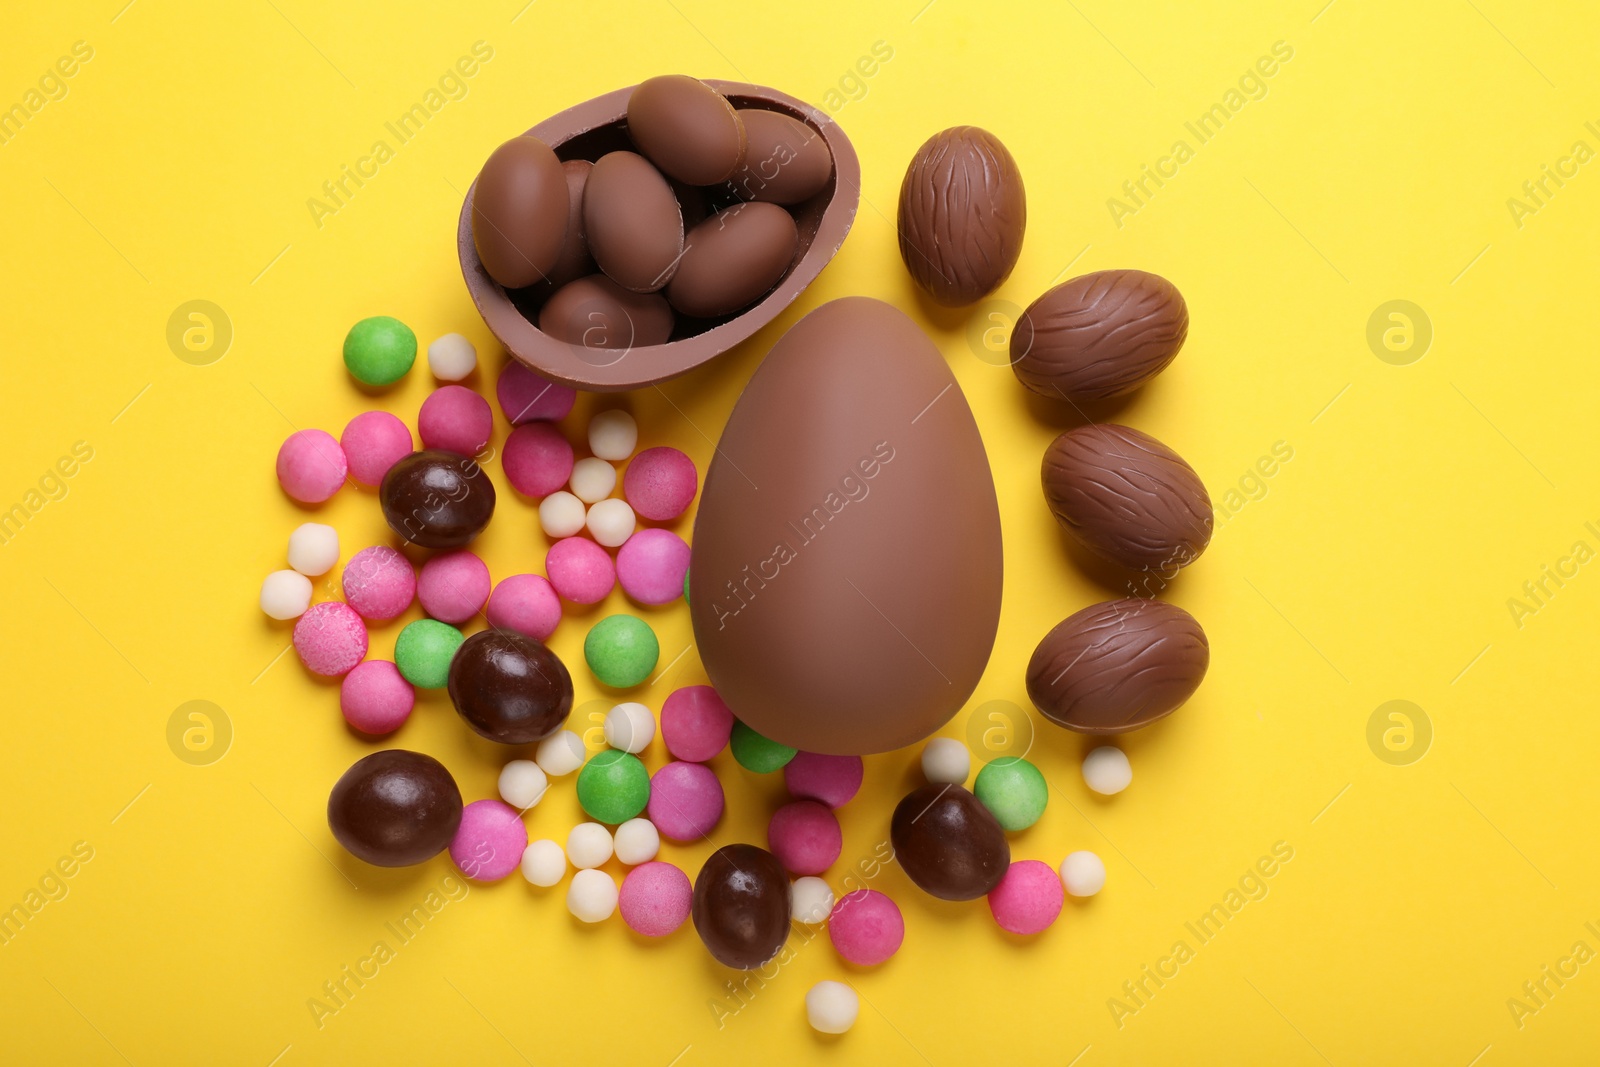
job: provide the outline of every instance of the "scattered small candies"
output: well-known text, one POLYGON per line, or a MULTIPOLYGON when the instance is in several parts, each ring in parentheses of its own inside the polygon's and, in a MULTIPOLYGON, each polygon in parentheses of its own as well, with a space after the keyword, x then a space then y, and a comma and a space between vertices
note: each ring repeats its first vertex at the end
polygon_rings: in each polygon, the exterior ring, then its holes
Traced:
POLYGON ((548 787, 547 774, 532 760, 520 759, 509 761, 503 768, 498 779, 498 790, 502 800, 512 807, 524 812, 536 806, 544 796, 548 787))
POLYGON ((331 526, 317 523, 305 523, 296 528, 289 537, 287 555, 291 568, 307 577, 315 577, 327 573, 337 561, 339 556, 339 539, 337 531, 331 526))
POLYGON ((463 380, 475 370, 477 362, 477 353, 471 342, 461 334, 452 332, 441 336, 430 343, 427 350, 427 358, 431 373, 439 380, 453 382, 463 380))
POLYGON ((808 1020, 813 1029, 821 1033, 832 1034, 842 1034, 850 1030, 856 1022, 859 1012, 859 997, 849 985, 838 981, 824 980, 816 983, 806 994, 805 1001, 808 1020))
POLYGON ((659 656, 659 645, 653 630, 643 620, 631 615, 618 614, 606 617, 593 626, 584 640, 585 659, 591 671, 600 682, 613 688, 630 688, 644 682, 655 667, 659 656))
POLYGON ((785 784, 789 794, 797 799, 810 799, 818 801, 832 808, 839 808, 854 797, 862 784, 864 769, 861 757, 850 755, 844 756, 799 752, 783 769, 785 784))
POLYGON ((771 773, 781 769, 797 755, 797 750, 766 738, 742 722, 736 720, 732 727, 729 744, 735 759, 745 769, 754 773, 771 773))
POLYGON ((727 746, 735 719, 713 687, 705 684, 680 688, 669 695, 662 707, 660 715, 660 730, 668 751, 679 761, 707 762, 727 746))
POLYGON ((573 866, 579 870, 599 867, 612 857, 614 849, 613 837, 606 827, 595 822, 584 822, 573 827, 567 838, 566 855, 573 866))
POLYGON ((439 621, 455 624, 463 623, 477 615, 490 597, 491 581, 488 566, 475 554, 465 549, 433 556, 422 567, 417 580, 417 595, 425 612, 439 621))
POLYGON ((561 619, 561 609, 558 595, 547 579, 537 574, 520 574, 505 578, 495 586, 489 597, 485 613, 491 627, 516 631, 541 642, 548 640, 561 619))
POLYGON ((297 618, 304 614, 309 607, 313 592, 312 584, 308 578, 294 570, 281 570, 270 573, 263 581, 260 594, 260 605, 263 612, 273 619, 282 620, 297 618))
POLYGON ((626 924, 640 934, 651 937, 663 937, 676 931, 689 916, 692 904, 692 887, 688 876, 678 867, 666 862, 650 861, 638 866, 625 876, 618 899, 619 908, 626 924))
POLYGON ((305 504, 319 504, 331 498, 343 484, 348 471, 348 462, 342 449, 333 437, 323 430, 313 429, 298 431, 290 435, 280 448, 276 463, 276 473, 281 486, 292 499, 305 504))
POLYGON ((1005 830, 1014 832, 1025 829, 1037 822, 1047 806, 1049 791, 1044 777, 1032 763, 1020 757, 1002 756, 986 764, 979 772, 973 786, 973 792, 997 819, 1005 830))
POLYGON ((1055 921, 1063 906, 1063 889, 1061 880, 1048 864, 1037 860, 1019 860, 1010 864, 1000 882, 988 895, 989 906, 997 924, 1009 932, 1021 935, 1037 934, 1048 928, 1055 921))
POLYGON ((631 414, 619 409, 610 409, 596 414, 591 420, 588 427, 588 439, 591 451, 595 457, 610 461, 625 461, 632 453, 637 443, 638 433, 637 425, 631 414))
POLYGON ((648 807, 649 818, 663 836, 678 842, 695 841, 707 836, 723 814, 725 803, 722 787, 714 772, 704 764, 676 761, 667 764, 657 770, 651 780, 648 807))
POLYGON ((508 481, 518 492, 531 497, 543 498, 561 490, 568 483, 574 464, 573 448, 557 427, 547 422, 531 422, 515 427, 507 438, 503 449, 502 462, 508 481))
POLYGON ((1104 886, 1106 879, 1106 869, 1100 857, 1093 852, 1080 850, 1067 854, 1060 866, 1060 878, 1068 894, 1074 897, 1089 897, 1098 893, 1104 886))
POLYGON ((408 624, 398 635, 395 645, 395 663, 407 681, 420 688, 442 688, 447 684, 451 659, 465 639, 461 632, 448 624, 430 619, 421 619, 408 624))
POLYGON ((419 435, 425 449, 445 449, 466 456, 478 455, 488 443, 492 432, 493 418, 489 403, 475 391, 460 385, 446 385, 432 392, 421 406, 417 422, 419 435))
POLYGON ((888 896, 873 890, 864 889, 844 895, 833 907, 828 926, 830 939, 841 957, 858 966, 874 966, 891 958, 903 943, 905 929, 903 917, 898 907, 888 896))
POLYGON ((578 770, 584 763, 586 750, 581 738, 570 729, 564 729, 539 743, 534 760, 549 777, 560 777, 578 770))
POLYGON ((344 602, 328 601, 313 606, 298 618, 293 633, 293 644, 304 665, 314 673, 326 676, 339 676, 348 672, 364 659, 368 649, 368 635, 361 617, 344 602))
POLYGON ((603 725, 603 731, 607 744, 615 749, 634 754, 642 752, 648 747, 655 734, 655 719, 647 706, 634 702, 627 702, 616 705, 607 712, 603 725))
POLYGON ((654 824, 646 818, 633 818, 621 824, 614 835, 614 849, 617 859, 625 865, 634 866, 654 860, 659 851, 660 836, 654 824))
POLYGON ((539 508, 540 525, 547 536, 555 539, 571 537, 584 529, 587 517, 586 505, 578 498, 564 489, 547 495, 541 502, 539 508))
POLYGON ((345 565, 341 580, 346 602, 366 619, 382 621, 396 617, 409 608, 415 597, 417 584, 415 571, 409 560, 396 549, 383 545, 362 549, 345 565))
POLYGON ((639 516, 654 521, 668 521, 681 515, 693 500, 698 486, 697 472, 693 462, 687 455, 675 448, 659 446, 642 451, 630 462, 625 472, 623 481, 624 497, 639 516))
POLYGON ((1125 753, 1115 746, 1108 745, 1095 748, 1086 755, 1082 764, 1082 772, 1086 785, 1095 792, 1105 795, 1113 795, 1121 792, 1131 783, 1132 773, 1131 766, 1125 753))
POLYGON ((837 860, 842 850, 842 832, 836 817, 826 805, 810 800, 793 801, 777 809, 772 816, 767 831, 770 850, 790 873, 796 875, 819 875, 837 860))
MULTIPOLYGON (((616 558, 617 577, 625 593, 635 601, 646 605, 657 606, 669 603, 685 591, 691 553, 688 544, 673 531, 656 528, 635 530, 621 546, 616 558)), ((621 502, 608 500, 595 504, 594 508, 621 502)))
POLYGON ((569 387, 547 381, 513 359, 502 370, 496 382, 497 400, 508 421, 514 426, 533 421, 562 419, 569 413, 576 399, 576 391, 569 387))
POLYGON ((613 498, 598 500, 588 509, 585 524, 590 533, 600 545, 611 548, 618 548, 628 541, 635 531, 636 519, 633 510, 624 500, 613 498))
POLYGON ((615 467, 606 460, 596 457, 589 457, 578 461, 574 464, 569 484, 571 492, 581 500, 592 504, 608 497, 615 488, 617 479, 615 467))
POLYGON ((580 920, 587 923, 600 922, 608 918, 616 911, 618 900, 618 887, 610 874, 596 869, 584 869, 576 871, 568 888, 567 903, 569 911, 580 920))
POLYGON ((928 741, 921 756, 921 765, 924 776, 931 783, 964 785, 970 773, 971 756, 967 746, 960 741, 952 738, 937 737, 928 741))
POLYGON ((403 322, 388 316, 375 316, 358 321, 349 331, 343 344, 343 359, 350 374, 358 381, 368 386, 379 387, 391 385, 409 372, 415 360, 417 345, 415 334, 403 322))
POLYGON ((505 877, 518 867, 528 842, 526 829, 517 811, 499 800, 483 799, 467 805, 463 811, 460 825, 449 847, 451 859, 466 877, 475 881, 492 882, 505 877))
POLYGON ((344 717, 351 727, 365 734, 376 736, 391 733, 406 722, 414 708, 415 694, 413 686, 402 677, 394 663, 386 660, 367 660, 360 663, 344 676, 340 689, 340 706, 344 717))
POLYGON ((577 778, 576 789, 580 806, 591 818, 608 825, 617 825, 635 817, 645 810, 650 796, 650 777, 642 762, 632 754, 613 749, 609 749, 596 754, 585 763, 577 778))
POLYGON ((585 605, 597 603, 605 598, 615 586, 615 566, 610 555, 593 542, 581 537, 569 536, 554 543, 546 554, 546 572, 555 591, 572 603, 585 605))
POLYGON ((823 879, 815 876, 803 876, 791 883, 791 915, 794 920, 809 925, 816 925, 828 920, 834 906, 835 898, 831 889, 823 879))
POLYGON ((368 411, 354 417, 345 427, 339 442, 347 460, 350 475, 359 485, 376 488, 391 467, 414 450, 414 442, 410 429, 397 417, 386 411, 368 411))
POLYGON ((567 867, 566 857, 560 845, 551 839, 541 839, 530 843, 524 851, 520 863, 523 876, 531 885, 547 887, 557 884, 565 874, 567 867))

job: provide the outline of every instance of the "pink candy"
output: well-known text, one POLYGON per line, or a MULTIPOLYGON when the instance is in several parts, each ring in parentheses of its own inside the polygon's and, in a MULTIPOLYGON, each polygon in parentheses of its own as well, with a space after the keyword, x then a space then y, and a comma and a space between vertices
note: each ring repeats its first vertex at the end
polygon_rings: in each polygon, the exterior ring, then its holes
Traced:
POLYGON ((402 677, 394 663, 386 660, 370 660, 360 663, 344 677, 340 690, 340 708, 347 722, 355 729, 369 735, 381 735, 391 733, 405 723, 414 708, 415 689, 402 677))
POLYGON ((458 385, 446 385, 434 391, 422 404, 418 417, 418 431, 425 448, 447 450, 468 456, 476 456, 489 442, 493 425, 492 411, 487 401, 471 389, 458 385))
POLYGON ((837 819, 830 808, 811 800, 799 800, 783 806, 773 813, 767 833, 770 849, 788 871, 797 875, 817 875, 825 871, 839 856, 842 850, 842 832, 837 819))
POLYGON ((675 841, 694 841, 706 836, 722 816, 725 802, 722 788, 715 774, 701 763, 673 762, 662 766, 651 778, 647 809, 648 817, 661 835, 675 841))
POLYGON ((832 808, 841 807, 856 795, 863 781, 863 763, 859 756, 844 756, 799 752, 783 769, 787 791, 795 798, 816 800, 832 808))
POLYGON ((526 367, 513 359, 507 363, 497 379, 496 393, 499 404, 509 422, 515 425, 538 420, 559 420, 571 412, 577 394, 572 388, 544 380, 526 367))
POLYGON ((616 582, 615 566, 609 554, 594 542, 578 536, 573 536, 558 541, 549 549, 546 559, 546 572, 552 585, 561 596, 574 603, 584 605, 597 603, 610 593, 616 582))
POLYGON ((678 760, 697 762, 709 761, 729 744, 734 717, 713 687, 706 684, 679 688, 668 696, 661 709, 659 717, 660 732, 668 751, 678 760))
POLYGON ((1064 890, 1057 872, 1048 864, 1038 860, 1012 861, 1000 882, 988 895, 988 902, 997 925, 1010 932, 1021 935, 1036 934, 1048 928, 1057 918, 1063 906, 1064 890))
POLYGON ((455 624, 470 620, 481 610, 490 596, 491 580, 487 565, 474 553, 463 549, 435 556, 424 563, 417 581, 417 596, 428 615, 440 621, 455 624))
POLYGON ((650 861, 633 868, 625 877, 619 892, 618 906, 624 920, 630 928, 645 936, 660 937, 676 931, 690 915, 692 900, 692 888, 688 876, 674 865, 661 861, 650 861))
POLYGON ((489 598, 486 610, 487 620, 492 627, 516 631, 542 642, 547 641, 561 619, 561 608, 558 595, 548 580, 536 574, 521 574, 508 577, 495 586, 489 598))
POLYGON ((898 906, 887 896, 877 891, 864 889, 847 894, 836 902, 829 918, 828 927, 830 938, 840 956, 849 962, 861 966, 874 966, 892 957, 902 944, 904 936, 904 921, 898 906))
POLYGON ((293 632, 293 644, 304 665, 314 673, 326 676, 339 676, 351 671, 366 655, 368 648, 368 635, 362 618, 347 604, 336 600, 313 605, 297 620, 293 632))
POLYGON ((574 449, 558 428, 547 422, 531 422, 515 427, 507 439, 503 450, 502 463, 509 482, 518 492, 531 497, 543 497, 567 486, 574 464, 574 449))
POLYGON ((392 547, 380 545, 360 550, 345 566, 341 578, 346 602, 363 617, 373 620, 386 620, 396 617, 408 609, 415 595, 417 583, 413 566, 407 558, 392 547))
POLYGON ((348 461, 338 442, 326 431, 313 429, 294 432, 285 440, 278 453, 276 463, 277 478, 285 492, 296 501, 307 504, 319 504, 331 498, 343 484, 348 471, 348 461))
POLYGON ((350 476, 359 484, 370 487, 378 486, 391 466, 414 450, 411 431, 399 418, 385 411, 368 411, 354 417, 344 429, 339 443, 347 459, 350 476))
POLYGON ((499 800, 483 799, 469 804, 464 808, 460 825, 449 847, 451 859, 467 878, 479 881, 497 881, 517 869, 528 842, 526 827, 517 811, 499 800))
POLYGON ((698 482, 696 468, 688 456, 675 448, 660 446, 643 451, 633 458, 626 468, 623 480, 624 497, 639 516, 655 521, 665 521, 679 517, 694 499, 698 482))
POLYGON ((616 559, 617 577, 625 593, 639 603, 647 605, 662 605, 670 602, 682 594, 690 559, 690 548, 676 533, 658 528, 643 528, 633 533, 618 551, 616 559))

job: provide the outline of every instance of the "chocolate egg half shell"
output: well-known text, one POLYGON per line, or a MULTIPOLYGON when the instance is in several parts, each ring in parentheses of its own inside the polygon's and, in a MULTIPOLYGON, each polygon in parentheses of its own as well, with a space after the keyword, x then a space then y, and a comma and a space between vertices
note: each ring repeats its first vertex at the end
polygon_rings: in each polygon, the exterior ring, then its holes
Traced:
POLYGON ((712 683, 732 711, 761 735, 805 751, 848 756, 892 750, 928 737, 960 709, 975 687, 991 653, 999 618, 1002 578, 1002 545, 997 501, 984 446, 966 399, 939 351, 905 314, 874 298, 850 297, 828 303, 802 319, 774 347, 741 394, 709 467, 694 529, 689 599, 697 646, 712 683))

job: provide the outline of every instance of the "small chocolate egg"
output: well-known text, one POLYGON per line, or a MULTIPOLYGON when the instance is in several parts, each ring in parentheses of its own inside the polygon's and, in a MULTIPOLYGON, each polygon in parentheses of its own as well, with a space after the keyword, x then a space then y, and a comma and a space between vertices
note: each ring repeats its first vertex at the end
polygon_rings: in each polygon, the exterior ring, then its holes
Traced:
POLYGON ((413 453, 395 462, 385 474, 379 489, 380 505, 389 527, 403 539, 426 548, 459 548, 471 542, 491 520, 497 498, 491 480, 474 459, 438 448, 413 453))
POLYGON ((566 238, 570 200, 567 178, 554 152, 542 141, 526 134, 507 141, 493 152, 480 172, 473 191, 472 233, 482 266, 496 282, 508 289, 522 288, 544 280, 556 264, 566 238))
POLYGON ((640 152, 668 176, 693 186, 711 185, 729 179, 744 157, 746 136, 742 119, 723 95, 702 81, 683 75, 665 75, 649 78, 633 89, 627 104, 627 131, 640 152))
POLYGON ((581 159, 562 162, 569 195, 567 232, 561 250, 546 279, 550 287, 558 288, 573 280, 593 273, 596 268, 588 249, 582 214, 583 195, 593 163, 581 159))
POLYGON ((1114 424, 1092 424, 1065 431, 1047 448, 1042 465, 1044 492, 1052 513, 1073 540, 1095 555, 1129 569, 1148 571, 1168 581, 1203 552, 1212 534, 1213 512, 1207 491, 1196 472, 1167 446, 1141 431, 1114 424))
POLYGON ((540 311, 538 326, 543 333, 585 350, 604 350, 608 355, 596 357, 605 365, 616 361, 616 352, 665 343, 670 337, 674 322, 673 311, 666 298, 657 293, 638 293, 624 289, 602 273, 569 282, 551 296, 540 311))
POLYGON ((1163 718, 1181 706, 1197 690, 1209 666, 1209 642, 1197 621, 1186 610, 1155 599, 1125 598, 1093 605, 1073 614, 1048 632, 1034 651, 1027 670, 1027 691, 1035 706, 1052 721, 1071 730, 1091 734, 1114 734, 1129 731, 1163 718))
POLYGON ((431 756, 407 750, 393 749, 373 753, 357 761, 338 779, 329 796, 327 815, 330 830, 343 847, 361 860, 382 867, 408 866, 426 861, 448 847, 462 819, 463 803, 459 788, 448 770, 431 756))
POLYGON ((456 651, 448 668, 448 694, 459 715, 476 732, 490 740, 512 745, 537 743, 558 732, 565 723, 573 702, 573 684, 565 665, 547 646, 514 630, 487 629, 469 636, 456 651))
POLYGON ((1178 289, 1161 276, 1137 270, 1106 270, 1074 278, 1045 292, 1020 315, 1010 337, 1011 366, 1019 381, 1031 391, 1053 399, 1079 403, 1103 400, 1127 394, 1151 380, 1173 361, 1185 341, 1188 324, 1187 307, 1178 289))
POLYGON ((691 916, 696 930, 712 956, 726 966, 746 970, 761 966, 779 953, 788 937, 790 917, 789 879, 782 865, 772 853, 750 844, 729 844, 717 850, 705 862, 694 881, 691 916))
POLYGON ((689 232, 678 267, 666 289, 666 298, 679 312, 692 317, 709 318, 730 314, 756 301, 781 279, 793 262, 798 245, 798 232, 793 218, 784 208, 768 203, 742 203, 717 213, 689 232))
POLYGON ((683 248, 684 229, 681 209, 669 183, 641 154, 617 150, 603 156, 594 165, 585 188, 583 217, 589 250, 599 267, 622 287, 638 292, 658 291, 670 281, 683 248))
POLYGON ((975 796, 960 785, 931 783, 908 794, 894 809, 889 837, 898 863, 917 887, 940 899, 958 901, 975 899, 989 893, 1002 879, 1010 862, 1009 844, 998 820, 975 796))
POLYGON ((727 185, 740 199, 786 205, 798 204, 824 191, 833 172, 833 160, 822 135, 810 126, 788 115, 764 109, 743 109, 738 112, 746 129, 747 147, 744 161, 727 185))
POLYGON ((952 307, 973 303, 996 289, 1010 274, 1019 256, 1026 223, 1025 195, 1021 175, 1008 149, 992 134, 974 126, 948 128, 928 140, 913 157, 902 184, 898 212, 899 247, 911 277, 940 305, 952 307))

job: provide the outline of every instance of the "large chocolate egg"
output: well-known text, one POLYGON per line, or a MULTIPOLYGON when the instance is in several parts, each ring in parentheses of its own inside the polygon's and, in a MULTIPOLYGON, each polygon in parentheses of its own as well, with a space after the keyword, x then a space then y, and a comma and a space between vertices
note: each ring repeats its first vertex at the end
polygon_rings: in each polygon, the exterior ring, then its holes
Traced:
POLYGON ((798 233, 793 217, 783 208, 769 203, 740 203, 707 218, 687 234, 681 260, 666 290, 666 299, 685 316, 709 318, 730 314, 754 302, 775 285, 792 264, 798 244, 798 233))
POLYGON ((521 288, 543 281, 556 264, 566 238, 570 198, 568 180, 554 152, 540 139, 525 135, 506 141, 490 156, 479 175, 473 199, 472 229, 475 246, 485 269, 494 280, 506 288, 521 288))
POLYGON ((557 732, 566 722, 573 700, 573 684, 564 663, 543 644, 516 631, 492 629, 473 634, 457 649, 448 671, 448 693, 458 713, 474 731, 491 740, 512 745, 537 743, 557 732))
POLYGON ((327 810, 329 826, 336 839, 355 856, 376 866, 395 867, 422 863, 447 847, 459 826, 463 811, 462 797, 450 771, 429 755, 395 748, 373 753, 356 762, 342 775, 330 793, 327 810))
POLYGON ((379 497, 384 517, 392 530, 406 540, 423 547, 439 549, 458 548, 470 543, 492 518, 497 494, 488 476, 473 458, 434 448, 413 453, 393 463, 380 484, 379 497))
POLYGON ((690 600, 697 648, 713 685, 736 716, 766 737, 806 751, 844 755, 888 751, 926 738, 963 707, 988 661, 998 625, 1002 578, 1002 548, 998 506, 984 446, 966 399, 937 348, 903 312, 872 298, 850 297, 828 303, 799 321, 774 347, 741 394, 709 467, 694 529, 690 600))
POLYGON ((1009 843, 996 817, 971 793, 959 785, 934 783, 922 787, 905 796, 892 814, 890 835, 896 859, 914 883, 934 897, 949 900, 970 900, 987 894, 999 883, 1010 863, 1009 843))
POLYGON ((903 180, 897 212, 900 252, 910 275, 938 304, 951 307, 970 304, 996 289, 1010 274, 1020 253, 1026 222, 1025 197, 1021 174, 1009 151, 992 133, 976 127, 960 126, 937 133, 918 150, 903 180))
POLYGON ((712 956, 727 967, 743 969, 757 968, 777 955, 788 936, 790 919, 789 880, 783 866, 772 853, 751 844, 730 844, 719 849, 706 860, 695 880, 692 897, 692 919, 696 930, 712 956))
POLYGON ((684 230, 682 210, 667 180, 643 157, 633 152, 615 151, 602 156, 592 168, 584 191, 583 216, 588 250, 602 270, 622 287, 638 292, 651 292, 664 287, 671 278, 683 248, 684 230))

